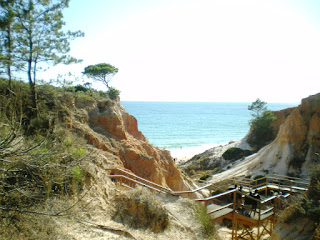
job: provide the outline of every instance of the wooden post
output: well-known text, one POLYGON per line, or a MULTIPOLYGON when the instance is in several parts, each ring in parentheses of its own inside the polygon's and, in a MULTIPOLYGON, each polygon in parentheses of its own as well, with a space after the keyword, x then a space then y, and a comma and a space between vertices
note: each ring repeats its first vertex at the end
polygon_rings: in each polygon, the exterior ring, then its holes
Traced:
POLYGON ((237 239, 237 235, 236 228, 235 223, 236 225, 236 211, 235 213, 236 209, 236 191, 234 191, 233 194, 233 213, 232 228, 232 240, 237 239))
POLYGON ((258 221, 258 230, 257 239, 260 239, 260 227, 261 213, 261 204, 259 201, 258 205, 259 204, 258 210, 259 208, 258 221))
POLYGON ((238 232, 237 234, 238 230, 238 222, 236 217, 235 219, 235 233, 236 237, 235 235, 235 240, 239 239, 238 238, 238 232))
POLYGON ((268 195, 268 186, 266 184, 265 197, 266 199, 268 195))

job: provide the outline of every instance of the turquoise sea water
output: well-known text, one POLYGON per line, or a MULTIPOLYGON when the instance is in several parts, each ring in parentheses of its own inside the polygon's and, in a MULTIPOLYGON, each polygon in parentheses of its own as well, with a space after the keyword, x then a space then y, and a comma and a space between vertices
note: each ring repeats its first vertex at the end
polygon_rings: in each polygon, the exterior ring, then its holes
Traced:
MULTIPOLYGON (((213 146, 227 143, 233 140, 239 140, 245 136, 249 129, 248 123, 251 117, 248 107, 251 103, 232 103, 210 102, 132 102, 124 101, 120 103, 129 113, 137 118, 139 130, 143 133, 152 144, 158 147, 170 150, 173 156, 178 154, 179 150, 185 152, 185 156, 192 153, 186 153, 192 149, 193 154, 199 153, 213 146)), ((297 103, 267 103, 268 110, 279 110, 299 105, 297 103)))

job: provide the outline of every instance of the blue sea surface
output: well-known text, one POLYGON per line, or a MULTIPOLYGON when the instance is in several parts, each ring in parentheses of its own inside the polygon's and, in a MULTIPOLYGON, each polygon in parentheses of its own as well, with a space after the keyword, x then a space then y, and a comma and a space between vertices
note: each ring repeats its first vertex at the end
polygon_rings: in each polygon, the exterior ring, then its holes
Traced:
MULTIPOLYGON (((138 121, 138 128, 154 146, 173 151, 176 149, 195 148, 204 147, 204 150, 216 145, 225 144, 233 140, 240 140, 248 133, 249 127, 249 120, 252 118, 247 107, 252 103, 242 103, 202 102, 136 102, 122 101, 121 103, 128 113, 134 116, 138 121)), ((298 103, 267 103, 268 110, 278 110, 298 106, 298 103)))

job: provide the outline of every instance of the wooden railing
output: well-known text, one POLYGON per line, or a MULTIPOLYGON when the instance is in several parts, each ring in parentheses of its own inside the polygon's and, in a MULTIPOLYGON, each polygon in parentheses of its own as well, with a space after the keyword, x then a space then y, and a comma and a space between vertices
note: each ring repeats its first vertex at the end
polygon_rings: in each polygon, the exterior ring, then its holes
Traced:
POLYGON ((201 187, 185 191, 174 191, 169 188, 140 177, 126 170, 119 168, 110 168, 105 169, 111 171, 110 178, 117 179, 121 182, 128 184, 140 185, 156 192, 178 196, 195 193, 205 189, 209 189, 210 195, 215 186, 222 184, 226 187, 230 187, 230 185, 235 185, 242 186, 243 192, 235 188, 205 198, 195 199, 196 201, 204 203, 208 214, 213 214, 218 218, 228 218, 232 220, 232 239, 237 239, 243 237, 238 234, 237 225, 241 223, 244 228, 250 227, 257 227, 257 231, 256 238, 253 237, 251 230, 247 230, 246 234, 249 234, 252 239, 260 239, 264 231, 267 231, 270 235, 275 221, 277 211, 283 208, 283 204, 288 202, 287 199, 293 194, 307 190, 310 181, 292 177, 282 176, 273 174, 253 180, 243 177, 234 177, 220 181, 210 182, 201 187), (260 200, 248 194, 254 190, 265 193, 264 199, 260 200), (272 189, 281 192, 286 193, 278 196, 269 196, 272 189), (271 221, 270 224, 262 224, 263 221, 271 221), (209 206, 215 209, 208 210, 209 206), (239 196, 241 196, 241 200, 239 202, 239 196), (263 226, 261 231, 259 226, 263 226), (210 205, 212 202, 217 204, 210 205), (270 227, 269 231, 266 226, 270 227))
POLYGON ((240 214, 244 214, 244 210, 247 210, 247 212, 252 212, 254 216, 257 215, 257 220, 261 220, 266 213, 271 213, 271 215, 275 215, 276 211, 282 209, 282 206, 277 206, 276 201, 283 203, 280 205, 286 204, 290 194, 288 193, 281 196, 270 196, 262 200, 260 200, 252 196, 243 193, 236 189, 232 189, 225 192, 214 195, 206 198, 200 199, 195 200, 199 202, 203 202, 206 208, 207 208, 209 204, 219 199, 220 198, 224 197, 223 204, 224 205, 220 205, 221 201, 220 202, 219 207, 215 209, 207 212, 210 214, 220 211, 227 208, 232 208, 233 212, 237 210, 240 214), (246 203, 246 199, 250 199, 251 203, 246 203), (253 208, 252 205, 256 205, 256 209, 253 208), (239 196, 241 196, 241 200, 239 202, 239 196), (226 201, 227 198, 230 201, 226 201), (252 201, 256 202, 255 204, 252 201))
POLYGON ((177 195, 192 194, 200 191, 205 189, 209 189, 211 196, 211 191, 213 187, 219 184, 232 185, 236 185, 241 186, 248 191, 253 191, 251 190, 256 189, 260 192, 265 191, 265 196, 267 196, 268 190, 272 190, 271 189, 280 191, 293 193, 307 190, 309 184, 308 180, 303 180, 298 178, 276 175, 274 174, 259 178, 254 180, 243 177, 234 177, 218 181, 208 183, 198 188, 182 191, 174 191, 171 189, 155 183, 144 178, 138 176, 126 170, 119 168, 112 167, 105 169, 114 173, 108 176, 112 178, 117 178, 121 181, 131 182, 135 184, 141 185, 153 190, 173 195, 177 195))
MULTIPOLYGON (((121 174, 117 174, 109 175, 109 177, 118 179, 121 181, 131 182, 132 183, 143 186, 153 191, 166 194, 174 195, 178 196, 187 193, 194 193, 201 190, 207 188, 213 184, 208 184, 199 188, 191 190, 185 191, 173 191, 169 188, 162 186, 151 181, 147 180, 132 173, 123 169, 117 168, 109 168, 105 170, 113 171, 115 173, 123 173, 121 174)), ((253 210, 247 206, 243 205, 239 205, 236 200, 236 194, 243 194, 236 189, 232 189, 227 191, 211 196, 205 198, 197 199, 195 201, 203 202, 206 207, 210 202, 211 202, 225 196, 233 194, 233 201, 224 205, 220 206, 219 208, 207 213, 209 214, 220 211, 226 208, 230 208, 232 206, 233 210, 240 208, 247 209, 247 210, 256 212, 259 216, 260 219, 261 214, 264 214, 274 209, 273 207, 262 211, 263 206, 276 198, 276 196, 272 196, 261 201, 253 197, 246 195, 245 197, 257 202, 258 210, 253 210)), ((254 184, 254 185, 247 181, 247 187, 260 187, 260 191, 267 189, 266 185, 263 186, 259 184, 254 184)), ((244 181, 238 181, 238 183, 246 184, 244 181)), ((231 181, 237 180, 234 177, 231 181)), ((285 195, 287 198, 290 194, 285 195)), ((266 179, 265 177, 261 179, 266 179)))
MULTIPOLYGON (((204 203, 205 207, 212 206, 210 203, 217 202, 213 210, 207 210, 207 214, 215 214, 219 218, 227 218, 231 219, 233 224, 232 231, 232 239, 238 239, 238 234, 237 227, 238 223, 243 224, 244 228, 255 226, 257 229, 256 240, 260 238, 266 230, 270 235, 275 222, 277 210, 283 209, 283 205, 290 196, 290 195, 300 191, 306 191, 309 184, 307 180, 302 180, 297 178, 275 175, 271 175, 254 180, 242 177, 235 177, 220 181, 212 182, 208 183, 201 187, 192 190, 182 191, 173 191, 169 188, 155 183, 138 176, 126 170, 118 168, 107 168, 106 170, 111 171, 110 178, 117 179, 124 182, 143 186, 149 189, 160 193, 178 196, 185 194, 195 193, 205 189, 209 189, 211 194, 211 189, 216 185, 221 184, 228 185, 232 184, 244 187, 242 193, 237 189, 231 189, 215 195, 198 199, 194 200, 204 203), (254 189, 260 192, 265 191, 265 198, 260 200, 248 194, 254 189), (271 193, 270 189, 286 192, 286 194, 277 196, 267 196, 271 193), (271 228, 267 231, 266 225, 261 224, 264 221, 272 221, 267 225, 271 228), (252 201, 248 203, 245 199, 252 201), (259 226, 263 226, 262 231, 259 226), (241 201, 238 200, 241 195, 241 201)), ((250 232, 251 239, 255 239, 250 232)))
POLYGON ((125 180, 126 182, 130 182, 136 184, 149 188, 151 190, 163 193, 172 194, 174 194, 174 192, 169 188, 153 182, 138 176, 126 170, 119 168, 108 168, 105 170, 112 171, 115 173, 123 173, 121 174, 113 174, 108 176, 111 178, 117 178, 121 180, 119 181, 125 180))

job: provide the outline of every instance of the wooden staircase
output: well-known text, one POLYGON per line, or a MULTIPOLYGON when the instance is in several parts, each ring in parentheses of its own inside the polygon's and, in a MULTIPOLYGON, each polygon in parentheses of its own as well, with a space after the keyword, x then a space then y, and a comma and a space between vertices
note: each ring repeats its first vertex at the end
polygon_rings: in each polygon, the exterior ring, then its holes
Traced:
POLYGON ((106 169, 109 173, 109 177, 127 186, 134 187, 138 185, 148 188, 152 191, 173 196, 187 196, 205 189, 209 189, 210 195, 221 184, 225 186, 235 185, 242 186, 242 193, 237 189, 232 189, 204 198, 194 200, 203 203, 206 207, 208 213, 213 221, 220 221, 223 219, 228 219, 232 221, 232 240, 237 239, 259 239, 265 234, 271 234, 279 213, 285 204, 290 204, 291 196, 301 194, 308 189, 309 181, 298 178, 276 175, 270 175, 254 180, 243 177, 234 177, 220 181, 213 181, 206 183, 201 187, 186 191, 175 191, 138 176, 124 169, 112 167, 106 169), (262 198, 261 201, 247 194, 253 190, 257 190, 262 198), (246 204, 246 199, 256 202, 257 208, 254 210, 250 204, 246 204), (269 194, 272 191, 277 191, 285 193, 281 197, 269 194), (242 198, 239 200, 239 195, 242 198))

